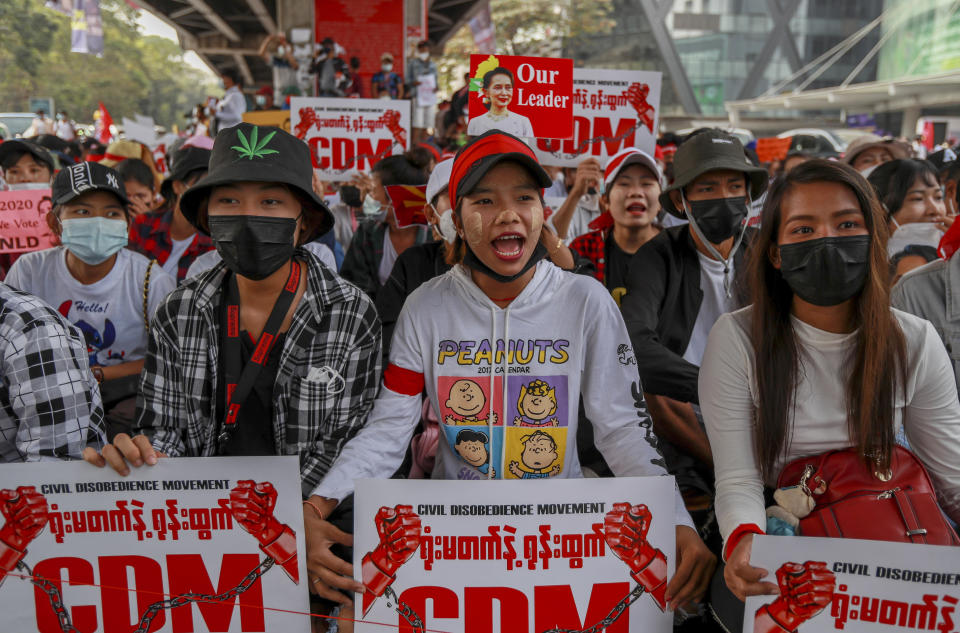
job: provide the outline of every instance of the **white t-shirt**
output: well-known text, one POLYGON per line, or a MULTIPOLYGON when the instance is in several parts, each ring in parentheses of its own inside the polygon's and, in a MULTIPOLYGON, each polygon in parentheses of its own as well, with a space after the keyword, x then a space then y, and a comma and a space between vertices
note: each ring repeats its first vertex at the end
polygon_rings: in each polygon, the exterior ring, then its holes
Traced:
MULTIPOLYGON (((113 268, 104 278, 92 284, 83 284, 74 278, 66 266, 66 249, 62 246, 23 255, 13 264, 5 280, 6 284, 35 295, 48 303, 82 331, 87 342, 90 364, 106 366, 142 359, 146 356, 147 336, 143 311, 143 289, 145 275, 150 259, 127 249, 120 250, 113 268)), ((157 265, 152 267, 148 300, 148 313, 152 317, 160 303, 176 286, 176 280, 157 265)))
MULTIPOLYGON (((733 310, 735 306, 733 298, 727 296, 724 287, 724 262, 710 258, 697 250, 697 255, 700 261, 700 288, 703 295, 699 311, 686 349, 683 355, 684 360, 700 367, 709 333, 720 316, 733 310)), ((731 286, 733 282, 734 267, 731 259, 728 276, 731 286)))
POLYGON ((398 255, 390 239, 389 230, 384 232, 382 256, 378 272, 378 277, 381 285, 385 284, 389 278, 398 255))
POLYGON ((183 240, 176 240, 171 238, 172 244, 171 252, 162 267, 167 273, 176 277, 178 270, 179 260, 194 240, 197 234, 195 234, 183 240))
POLYGON ((506 117, 499 119, 493 119, 489 112, 481 116, 469 119, 467 134, 471 136, 477 136, 494 129, 509 133, 520 138, 533 138, 534 134, 530 120, 527 117, 508 111, 506 117))
MULTIPOLYGON (((185 279, 191 278, 201 274, 211 269, 221 262, 222 258, 217 250, 211 250, 197 257, 188 269, 185 279)), ((325 244, 317 242, 311 242, 303 246, 305 249, 311 252, 333 271, 337 272, 336 262, 334 254, 325 244)))
MULTIPOLYGON (((765 528, 763 485, 775 485, 775 481, 763 482, 753 451, 753 430, 758 399, 750 325, 752 306, 721 316, 710 334, 699 375, 699 392, 702 411, 713 454, 716 478, 716 506, 719 525, 724 542, 738 526, 752 524, 765 528)), ((904 427, 909 445, 929 471, 943 509, 954 521, 960 520, 960 406, 948 354, 930 322, 892 308, 906 339, 907 364, 905 370, 907 384, 899 391, 894 404, 894 428, 904 427)), ((853 446, 847 427, 846 382, 849 371, 848 359, 855 343, 855 334, 838 334, 822 331, 794 318, 792 322, 798 341, 801 361, 787 451, 773 469, 777 474, 787 462, 799 457, 853 446)))

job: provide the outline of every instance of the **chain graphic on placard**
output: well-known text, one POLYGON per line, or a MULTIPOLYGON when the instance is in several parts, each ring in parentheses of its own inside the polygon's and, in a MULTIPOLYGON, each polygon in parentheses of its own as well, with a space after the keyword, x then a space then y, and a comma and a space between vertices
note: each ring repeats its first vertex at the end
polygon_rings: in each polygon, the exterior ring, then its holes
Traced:
POLYGON ((38 587, 42 592, 46 594, 53 610, 58 620, 61 631, 65 633, 79 633, 79 631, 72 625, 69 614, 62 600, 62 595, 58 586, 46 578, 38 578, 34 577, 32 570, 26 563, 20 561, 17 565, 17 569, 24 572, 29 578, 31 583, 38 587))
POLYGON ((147 633, 153 620, 162 609, 172 609, 195 602, 225 602, 238 596, 246 591, 265 573, 276 563, 273 558, 267 557, 255 568, 251 570, 237 586, 223 593, 214 595, 195 593, 184 593, 170 599, 157 602, 149 606, 140 618, 139 625, 133 633, 147 633))
POLYGON ((620 617, 646 590, 643 586, 637 585, 634 589, 616 604, 607 616, 592 626, 588 628, 578 630, 562 628, 555 628, 540 633, 603 633, 607 628, 617 621, 620 617))
POLYGON ((609 143, 618 142, 632 135, 638 129, 643 126, 642 120, 638 122, 619 135, 613 136, 598 136, 583 140, 572 152, 560 150, 556 151, 544 151, 552 156, 559 158, 575 158, 582 154, 592 145, 602 142, 609 143))
POLYGON ((384 591, 384 595, 388 601, 387 606, 395 609, 398 614, 412 627, 414 633, 424 633, 425 626, 422 620, 413 608, 401 601, 389 585, 384 591), (391 600, 396 606, 390 605, 391 600))
MULTIPOLYGON (((138 627, 131 633, 145 633, 149 631, 153 620, 161 610, 175 608, 196 602, 224 602, 235 598, 249 589, 264 574, 276 563, 273 558, 267 557, 257 567, 252 570, 234 587, 220 594, 185 593, 150 605, 140 617, 138 627)), ((16 567, 25 573, 33 584, 46 594, 59 623, 60 629, 63 633, 80 633, 71 623, 69 613, 64 604, 60 588, 48 579, 35 576, 29 566, 21 561, 16 567)), ((416 633, 422 633, 422 625, 416 633)))

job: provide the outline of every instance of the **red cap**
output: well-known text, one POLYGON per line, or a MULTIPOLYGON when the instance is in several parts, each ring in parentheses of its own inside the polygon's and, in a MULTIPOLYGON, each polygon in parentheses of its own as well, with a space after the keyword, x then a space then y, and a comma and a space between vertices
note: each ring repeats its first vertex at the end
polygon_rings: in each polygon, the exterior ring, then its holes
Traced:
POLYGON ((434 157, 437 162, 439 162, 443 160, 442 156, 438 148, 429 143, 423 142, 417 144, 418 146, 427 149, 434 157))
POLYGON ((534 153, 523 140, 496 129, 475 138, 460 150, 455 158, 450 178, 449 195, 451 206, 457 208, 458 197, 469 194, 491 168, 503 161, 515 161, 527 167, 541 188, 549 187, 553 182, 540 165, 534 153))
POLYGON ((273 94, 273 90, 271 86, 263 86, 255 93, 258 95, 269 95, 273 94))

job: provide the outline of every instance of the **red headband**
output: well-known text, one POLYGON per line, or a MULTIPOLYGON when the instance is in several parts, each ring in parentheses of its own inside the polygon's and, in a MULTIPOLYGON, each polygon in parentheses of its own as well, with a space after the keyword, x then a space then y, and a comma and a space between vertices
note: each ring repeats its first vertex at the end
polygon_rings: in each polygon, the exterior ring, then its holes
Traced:
POLYGON ((492 134, 477 139, 474 143, 465 147, 456 157, 453 165, 449 183, 449 194, 451 206, 456 209, 457 203, 457 191, 459 183, 469 172, 474 165, 487 156, 500 154, 519 153, 524 154, 536 162, 536 156, 528 145, 519 140, 504 134, 492 134))

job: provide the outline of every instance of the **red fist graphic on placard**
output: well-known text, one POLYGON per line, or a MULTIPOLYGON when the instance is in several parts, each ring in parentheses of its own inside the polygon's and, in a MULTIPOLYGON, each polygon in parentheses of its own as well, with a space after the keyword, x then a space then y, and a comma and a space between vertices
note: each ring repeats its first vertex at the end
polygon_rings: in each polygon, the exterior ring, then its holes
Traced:
POLYGON ((413 511, 412 506, 398 505, 393 508, 381 507, 375 518, 380 543, 373 551, 366 554, 362 560, 362 577, 366 590, 363 597, 363 611, 365 615, 375 600, 396 580, 396 571, 412 557, 421 544, 421 522, 419 516, 413 511))
POLYGON ((652 519, 649 509, 643 504, 631 506, 627 503, 615 503, 611 511, 607 513, 604 523, 604 536, 609 546, 618 557, 631 568, 631 577, 651 595, 662 610, 666 609, 666 599, 667 563, 665 555, 659 550, 650 545, 646 538, 652 519))
POLYGON ((276 561, 297 585, 299 580, 296 538, 295 532, 287 525, 280 523, 273 515, 277 497, 277 491, 270 482, 256 483, 251 480, 242 480, 231 490, 230 497, 231 513, 240 526, 258 540, 262 552, 276 561))
POLYGON ((48 520, 48 509, 45 497, 32 486, 20 486, 16 490, 4 489, 0 490, 0 513, 6 521, 0 531, 0 585, 8 573, 13 571, 26 554, 27 545, 41 533, 48 520))
POLYGON ((772 633, 795 632, 800 625, 817 615, 832 601, 835 589, 836 580, 833 572, 829 570, 824 562, 806 562, 802 564, 787 562, 777 570, 776 574, 781 593, 773 603, 763 606, 756 612, 754 629, 755 633, 772 633))

